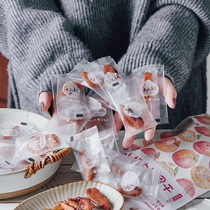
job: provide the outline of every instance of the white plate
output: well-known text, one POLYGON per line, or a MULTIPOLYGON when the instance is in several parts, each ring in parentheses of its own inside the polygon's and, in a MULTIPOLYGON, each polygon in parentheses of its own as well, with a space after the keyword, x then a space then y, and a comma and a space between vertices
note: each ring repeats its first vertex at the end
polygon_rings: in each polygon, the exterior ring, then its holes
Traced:
MULTIPOLYGON (((28 169, 24 169, 12 172, 0 174, 0 181, 1 185, 0 190, 0 200, 20 196, 26 194, 39 188, 51 180, 60 166, 61 160, 51 164, 50 164, 39 170, 35 174, 28 178, 24 178, 24 177, 28 169)), ((49 121, 47 118, 35 113, 27 111, 15 109, 0 109, 0 123, 4 122, 9 123, 23 122, 23 123, 27 122, 29 125, 33 125, 34 129, 39 131, 43 129, 49 121)))
MULTIPOLYGON (((77 182, 71 183, 54 188, 38 194, 24 201, 15 208, 14 210, 41 210, 45 208, 53 209, 54 206, 55 208, 55 202, 67 200, 69 198, 81 197, 85 197, 86 195, 86 189, 95 187, 108 199, 111 204, 111 210, 121 210, 123 207, 124 203, 124 199, 122 195, 117 190, 113 188, 108 185, 98 182, 90 181, 79 181, 81 182, 77 182)), ((102 208, 97 207, 97 210, 102 209, 102 208)))

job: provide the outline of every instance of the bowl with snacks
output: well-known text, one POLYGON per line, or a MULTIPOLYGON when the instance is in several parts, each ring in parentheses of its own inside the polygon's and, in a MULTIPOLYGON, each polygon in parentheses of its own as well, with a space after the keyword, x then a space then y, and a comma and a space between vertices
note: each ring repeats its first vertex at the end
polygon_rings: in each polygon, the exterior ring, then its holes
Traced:
POLYGON ((59 186, 43 192, 29 198, 18 205, 14 210, 23 210, 27 209, 34 210, 52 210, 73 209, 71 210, 78 209, 82 206, 81 210, 82 209, 87 209, 92 210, 90 209, 120 210, 123 208, 124 202, 124 197, 117 190, 106 184, 94 181, 78 181, 80 182, 75 182, 64 185, 59 186))
MULTIPOLYGON (((56 158, 56 154, 64 151, 56 151, 46 155, 41 162, 33 162, 33 160, 27 160, 22 161, 16 165, 13 164, 12 156, 15 150, 15 142, 17 138, 25 135, 29 135, 40 131, 46 126, 50 119, 35 113, 23 110, 2 108, 0 111, 0 181, 1 185, 0 192, 0 200, 5 199, 11 198, 23 195, 33 191, 41 187, 50 181, 56 173, 61 163, 61 159, 56 158)), ((70 153, 71 148, 65 148, 64 153, 70 153)))

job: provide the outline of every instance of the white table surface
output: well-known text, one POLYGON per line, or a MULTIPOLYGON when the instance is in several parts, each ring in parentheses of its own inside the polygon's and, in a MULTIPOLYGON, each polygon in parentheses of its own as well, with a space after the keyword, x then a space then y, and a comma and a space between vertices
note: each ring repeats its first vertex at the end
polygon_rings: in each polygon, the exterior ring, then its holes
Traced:
MULTIPOLYGON (((55 187, 73 182, 82 180, 82 177, 80 173, 71 170, 71 168, 75 160, 75 158, 73 154, 73 152, 72 152, 64 158, 63 159, 59 168, 57 172, 53 178, 46 184, 42 187, 32 192, 25 195, 19 197, 2 200, 0 200, 0 210, 14 210, 16 206, 18 206, 21 202, 30 197, 44 191, 49 189, 55 187)), ((187 204, 177 210, 185 210, 202 202, 205 198, 210 199, 210 191, 208 191, 208 192, 196 198, 187 204)), ((120 131, 119 136, 120 140, 122 140, 124 135, 124 132, 120 131)), ((142 138, 142 134, 136 136, 136 138, 142 138)))

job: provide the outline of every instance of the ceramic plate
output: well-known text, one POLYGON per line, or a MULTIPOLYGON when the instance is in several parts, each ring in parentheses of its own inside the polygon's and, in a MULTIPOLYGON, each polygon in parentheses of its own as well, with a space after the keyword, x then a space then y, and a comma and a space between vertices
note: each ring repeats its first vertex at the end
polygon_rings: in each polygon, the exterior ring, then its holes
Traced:
MULTIPOLYGON (((124 203, 124 199, 122 195, 116 190, 108 185, 99 182, 89 181, 79 181, 81 182, 77 182, 71 183, 54 188, 38 194, 24 201, 15 208, 14 210, 40 210, 49 208, 53 209, 54 206, 55 208, 55 202, 67 200, 69 198, 81 197, 85 197, 86 195, 86 189, 95 187, 109 200, 111 208, 109 209, 114 210, 121 210, 123 207, 124 203)), ((97 207, 96 210, 103 209, 98 207, 97 207)))
MULTIPOLYGON (((60 165, 61 161, 59 161, 52 164, 47 165, 29 178, 24 178, 27 171, 26 169, 21 169, 16 171, 5 173, 0 173, 0 181, 1 185, 0 190, 0 200, 20 196, 26 194, 39 188, 45 184, 50 181, 55 174, 58 169, 60 165)), ((34 131, 39 131, 43 129, 50 120, 45 117, 40 115, 32 112, 16 109, 8 109, 0 109, 0 123, 13 124, 19 125, 20 123, 26 125, 27 122, 30 131, 36 130, 34 131)))

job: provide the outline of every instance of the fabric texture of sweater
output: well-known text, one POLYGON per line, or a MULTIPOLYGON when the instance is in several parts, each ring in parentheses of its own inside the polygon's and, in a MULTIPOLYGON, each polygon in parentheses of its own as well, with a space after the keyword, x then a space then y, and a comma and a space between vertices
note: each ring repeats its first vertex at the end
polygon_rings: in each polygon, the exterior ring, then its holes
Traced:
POLYGON ((104 56, 111 56, 125 73, 130 73, 135 68, 149 64, 162 64, 165 68, 165 75, 171 79, 178 93, 177 105, 174 110, 168 109, 170 124, 158 126, 162 128, 173 128, 187 116, 198 114, 206 112, 207 89, 206 78, 206 58, 210 49, 210 0, 83 0, 14 0, 8 1, 0 0, 0 51, 9 61, 7 70, 9 75, 8 98, 8 107, 32 111, 49 117, 48 113, 40 113, 38 99, 40 92, 45 91, 51 92, 50 75, 68 73, 82 58, 91 61, 104 56))

